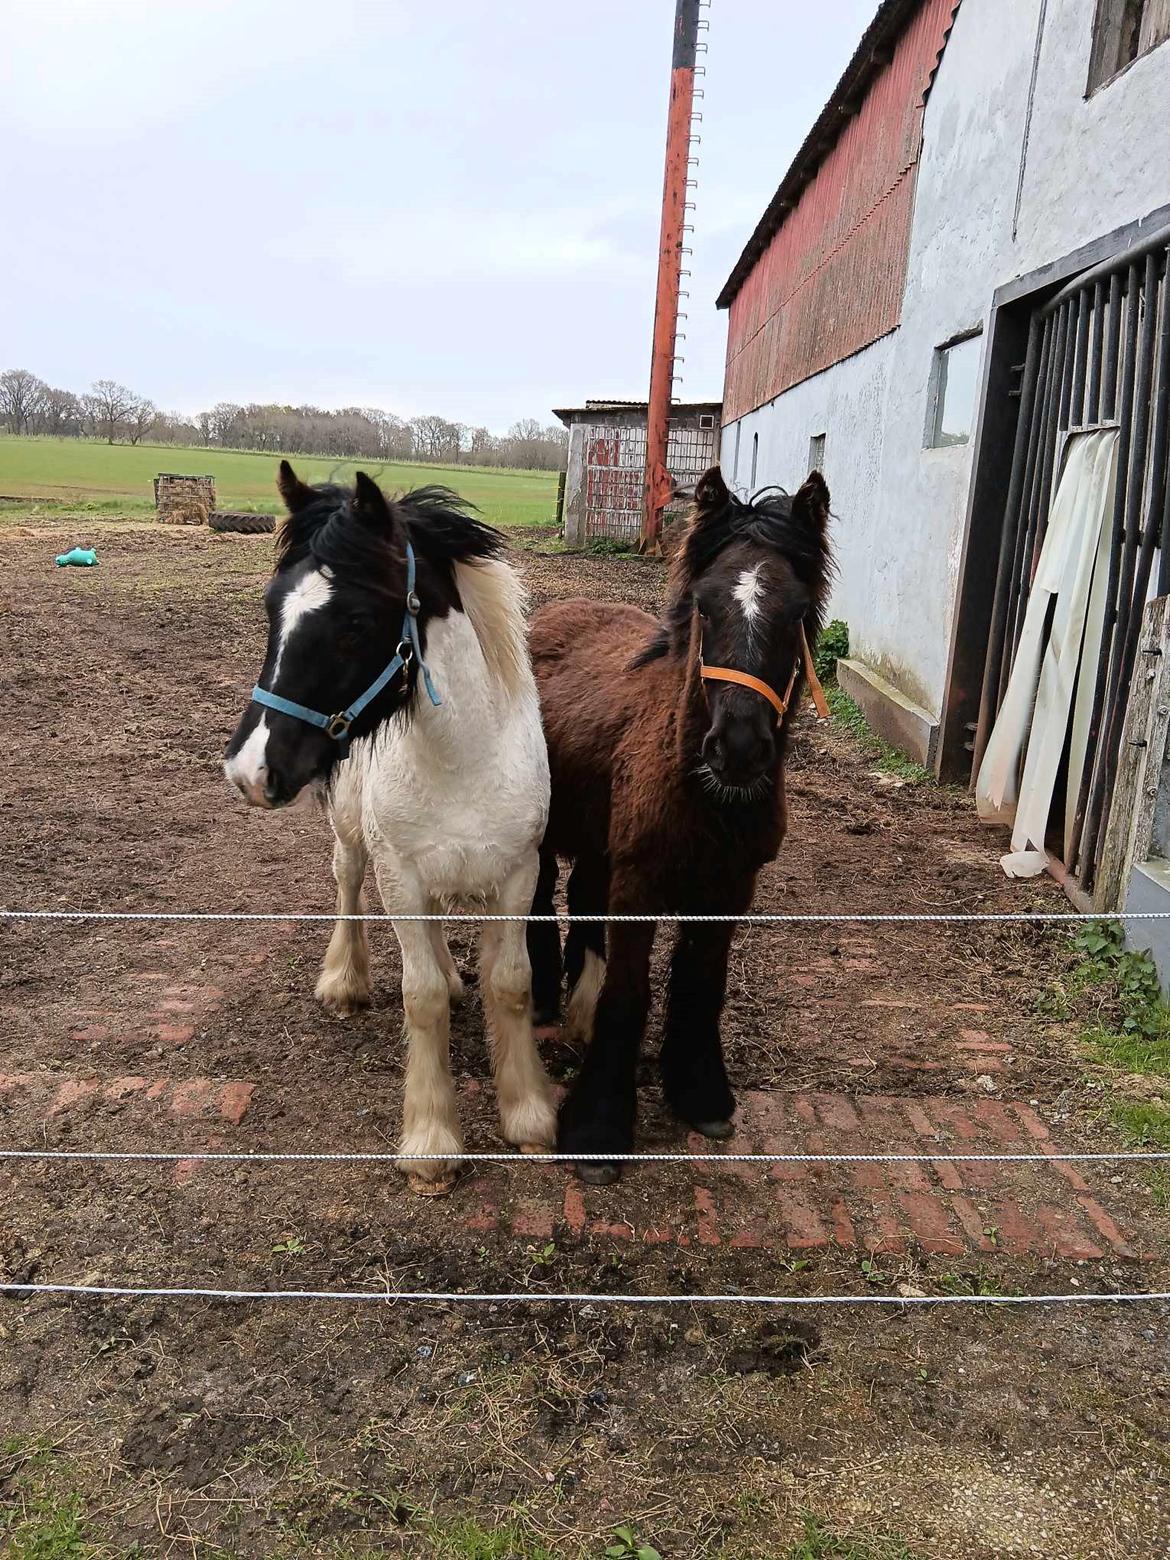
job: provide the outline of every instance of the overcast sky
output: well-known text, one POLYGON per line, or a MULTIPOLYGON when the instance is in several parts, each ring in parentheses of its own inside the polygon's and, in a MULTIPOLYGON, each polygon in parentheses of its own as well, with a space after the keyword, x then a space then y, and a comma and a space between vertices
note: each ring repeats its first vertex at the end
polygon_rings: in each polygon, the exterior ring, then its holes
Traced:
MULTIPOLYGON (((645 396, 674 0, 511 0, 197 0, 4 0, 0 72, 0 367, 26 367, 58 386, 81 391, 96 377, 116 377, 166 409, 192 413, 221 399, 377 405, 407 416, 428 412, 501 430, 513 420, 596 395, 645 396)), ((696 399, 720 395, 726 320, 713 306, 720 285, 876 8, 876 0, 712 0, 710 24, 689 310, 681 395, 696 399)))

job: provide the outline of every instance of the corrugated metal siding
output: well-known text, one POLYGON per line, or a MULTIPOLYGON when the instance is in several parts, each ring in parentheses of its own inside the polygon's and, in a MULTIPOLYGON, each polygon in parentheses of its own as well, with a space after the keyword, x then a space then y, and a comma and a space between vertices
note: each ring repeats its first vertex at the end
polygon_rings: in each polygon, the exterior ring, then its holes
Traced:
POLYGON ((926 0, 899 39, 890 62, 873 81, 865 97, 731 304, 723 420, 731 422, 820 370, 857 351, 898 325, 906 272, 916 167, 920 151, 924 99, 956 7, 956 0, 926 0))

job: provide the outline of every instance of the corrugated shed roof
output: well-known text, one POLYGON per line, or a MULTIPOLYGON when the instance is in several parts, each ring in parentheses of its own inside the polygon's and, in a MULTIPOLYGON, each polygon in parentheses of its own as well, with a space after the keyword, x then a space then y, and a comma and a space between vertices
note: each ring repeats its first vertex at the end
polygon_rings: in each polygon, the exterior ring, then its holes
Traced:
MULTIPOLYGON (((583 407, 553 409, 553 415, 566 423, 573 417, 582 417, 588 413, 600 411, 648 411, 647 400, 601 399, 587 399, 583 407)), ((672 417, 682 413, 707 412, 721 413, 723 403, 719 400, 693 402, 673 402, 670 409, 672 417)))
MULTIPOLYGON (((806 137, 717 298, 717 307, 727 308, 825 158, 836 143, 845 123, 855 116, 874 76, 889 62, 896 41, 925 0, 883 0, 828 101, 806 137)), ((933 80, 943 53, 940 49, 927 89, 933 80)), ((961 0, 955 0, 952 16, 957 12, 961 0)))

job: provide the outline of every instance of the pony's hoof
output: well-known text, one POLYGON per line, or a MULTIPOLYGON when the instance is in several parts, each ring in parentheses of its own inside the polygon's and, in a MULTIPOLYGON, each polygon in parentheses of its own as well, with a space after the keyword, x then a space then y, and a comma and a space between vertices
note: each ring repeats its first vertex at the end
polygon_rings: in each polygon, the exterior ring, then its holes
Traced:
POLYGON ((330 980, 323 976, 319 980, 315 989, 315 997, 320 1005, 335 1016, 341 1018, 352 1017, 372 1004, 372 994, 368 988, 357 986, 350 982, 330 980))
POLYGON ((437 1178, 428 1178, 415 1171, 410 1171, 407 1177, 409 1190, 416 1195, 428 1197, 437 1197, 449 1194, 455 1183, 455 1173, 448 1172, 437 1178))
POLYGON ((553 1151, 548 1144, 536 1142, 522 1142, 519 1146, 519 1151, 521 1155, 545 1155, 553 1151))
POLYGON ((710 1121, 696 1122, 692 1124, 695 1131, 709 1139, 724 1141, 733 1137, 735 1130, 734 1123, 730 1118, 710 1121))
POLYGON ((585 1161, 574 1164, 574 1169, 578 1179, 587 1184, 601 1186, 612 1185, 620 1179, 621 1172, 620 1165, 612 1162, 592 1161, 585 1161))
POLYGON ((561 1030, 559 1022, 535 1022, 533 1028, 533 1037, 535 1042, 553 1042, 559 1038, 561 1030))

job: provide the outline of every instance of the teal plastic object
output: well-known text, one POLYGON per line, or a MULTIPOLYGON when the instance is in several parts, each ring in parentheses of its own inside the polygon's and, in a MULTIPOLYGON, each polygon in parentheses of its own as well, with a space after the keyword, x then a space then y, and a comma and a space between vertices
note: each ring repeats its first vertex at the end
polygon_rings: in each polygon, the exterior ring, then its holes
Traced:
POLYGON ((56 566, 76 566, 85 567, 98 566, 99 562, 95 550, 83 548, 78 546, 63 554, 56 557, 56 566))

